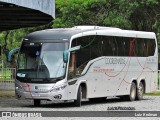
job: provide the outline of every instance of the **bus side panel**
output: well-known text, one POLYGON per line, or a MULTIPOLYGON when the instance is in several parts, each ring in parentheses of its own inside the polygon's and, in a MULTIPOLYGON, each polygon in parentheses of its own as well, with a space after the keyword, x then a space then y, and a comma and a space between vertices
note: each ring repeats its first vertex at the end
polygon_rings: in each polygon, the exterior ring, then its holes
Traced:
POLYGON ((156 68, 156 63, 154 63, 154 58, 152 57, 149 59, 145 57, 131 57, 121 58, 125 60, 125 64, 116 63, 115 61, 117 61, 122 57, 117 57, 117 59, 115 59, 115 57, 105 57, 107 58, 94 62, 92 65, 89 69, 87 73, 84 78, 87 80, 88 91, 88 96, 89 98, 98 97, 111 96, 128 95, 130 92, 130 87, 133 80, 134 80, 137 82, 137 86, 142 79, 145 80, 146 86, 145 85, 146 92, 150 92, 154 90, 155 90, 156 82, 157 79, 156 74, 157 74, 155 70, 156 68), (106 59, 110 58, 110 60, 107 64, 106 59), (150 63, 150 59, 152 59, 152 63, 150 63))
POLYGON ((145 71, 147 71, 146 74, 146 93, 150 93, 154 91, 156 91, 157 87, 158 73, 158 69, 157 68, 158 66, 157 61, 157 57, 153 57, 155 56, 151 57, 148 57, 146 60, 146 67, 145 71))
MULTIPOLYGON (((91 67, 90 67, 88 71, 85 75, 85 79, 87 80, 88 91, 88 98, 100 97, 111 96, 115 96, 117 92, 118 89, 119 91, 119 86, 120 86, 123 80, 124 75, 125 77, 125 72, 127 69, 127 65, 125 65, 125 62, 127 59, 120 57, 118 57, 118 59, 114 57, 104 57, 104 59, 99 60, 93 63, 91 67), (118 61, 119 59, 119 63, 118 61)), ((128 90, 124 89, 120 90, 123 91, 120 93, 127 94, 128 94, 128 90)), ((124 84, 125 86, 127 85, 125 84, 124 84)))
POLYGON ((77 84, 76 83, 74 84, 69 84, 68 87, 68 99, 71 100, 78 98, 77 97, 77 84))

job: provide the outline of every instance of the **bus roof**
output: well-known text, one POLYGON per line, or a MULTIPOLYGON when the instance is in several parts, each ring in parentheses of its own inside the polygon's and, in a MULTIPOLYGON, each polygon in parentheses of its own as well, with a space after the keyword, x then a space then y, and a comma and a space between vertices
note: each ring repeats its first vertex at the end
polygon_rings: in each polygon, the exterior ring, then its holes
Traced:
POLYGON ((125 30, 118 28, 109 27, 91 26, 74 26, 76 27, 68 28, 64 28, 50 29, 34 32, 26 36, 25 39, 33 41, 46 40, 50 40, 54 41, 61 40, 71 40, 71 38, 81 37, 83 36, 94 35, 98 35, 115 36, 139 38, 144 38, 155 39, 155 33, 153 32, 135 31, 129 30, 125 30))

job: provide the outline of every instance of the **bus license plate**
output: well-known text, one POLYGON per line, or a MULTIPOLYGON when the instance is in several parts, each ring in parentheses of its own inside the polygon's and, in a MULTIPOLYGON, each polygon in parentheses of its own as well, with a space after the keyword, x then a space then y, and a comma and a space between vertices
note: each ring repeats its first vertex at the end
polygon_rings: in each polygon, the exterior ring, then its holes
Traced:
POLYGON ((35 97, 37 97, 41 95, 38 93, 32 92, 31 95, 35 97))

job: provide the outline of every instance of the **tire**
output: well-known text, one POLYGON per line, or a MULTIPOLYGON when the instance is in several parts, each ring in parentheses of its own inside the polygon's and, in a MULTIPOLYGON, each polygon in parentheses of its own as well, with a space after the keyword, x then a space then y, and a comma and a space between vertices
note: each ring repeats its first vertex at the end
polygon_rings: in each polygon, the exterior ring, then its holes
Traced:
POLYGON ((36 107, 40 106, 40 102, 42 102, 38 99, 34 99, 34 106, 36 107))
POLYGON ((136 96, 136 100, 142 100, 143 99, 144 91, 144 84, 141 82, 140 81, 139 87, 137 89, 136 96))
POLYGON ((126 96, 126 100, 130 101, 134 101, 136 97, 136 85, 133 81, 130 88, 130 94, 126 96))
POLYGON ((82 94, 82 89, 80 85, 77 93, 77 100, 74 100, 74 102, 75 106, 80 107, 81 106, 82 94))

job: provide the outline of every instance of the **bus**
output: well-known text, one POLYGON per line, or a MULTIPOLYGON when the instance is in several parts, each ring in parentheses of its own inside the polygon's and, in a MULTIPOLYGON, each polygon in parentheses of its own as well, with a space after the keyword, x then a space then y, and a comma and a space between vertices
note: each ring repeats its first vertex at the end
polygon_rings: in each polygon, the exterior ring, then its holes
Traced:
POLYGON ((150 93, 156 90, 157 86, 158 70, 158 50, 156 37, 155 33, 151 32, 125 30, 118 28, 95 26, 77 26, 70 28, 60 28, 43 30, 34 32, 24 37, 18 54, 16 74, 15 89, 16 99, 32 99, 35 107, 41 105, 41 100, 58 101, 73 101, 76 106, 81 106, 81 101, 92 100, 98 98, 103 98, 105 99, 112 96, 119 97, 125 100, 131 101, 138 100, 142 100, 144 93, 150 93))

